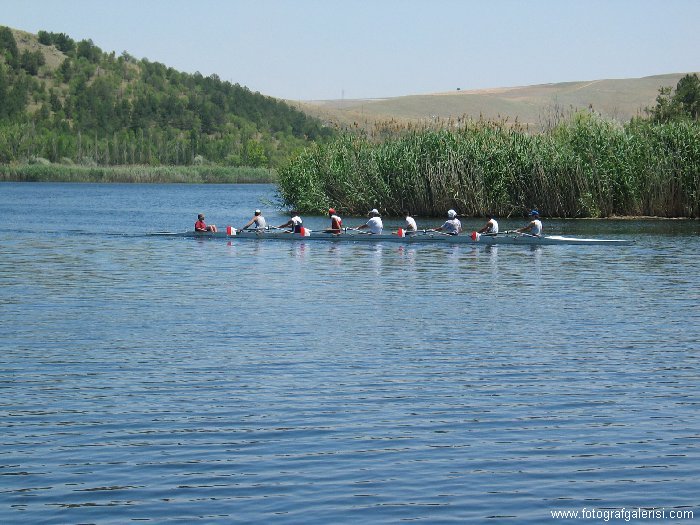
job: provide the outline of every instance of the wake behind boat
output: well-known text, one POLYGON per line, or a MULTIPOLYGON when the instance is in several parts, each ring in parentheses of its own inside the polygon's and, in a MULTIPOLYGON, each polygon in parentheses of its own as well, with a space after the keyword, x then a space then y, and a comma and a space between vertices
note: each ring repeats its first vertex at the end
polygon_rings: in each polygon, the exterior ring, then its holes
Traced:
POLYGON ((374 234, 347 229, 338 234, 313 231, 305 227, 301 233, 295 233, 273 229, 243 230, 227 227, 225 231, 211 232, 198 232, 192 231, 169 233, 159 233, 154 235, 175 237, 225 239, 232 241, 256 240, 303 241, 350 242, 385 242, 405 244, 418 244, 429 243, 452 244, 493 245, 503 244, 514 245, 622 245, 631 244, 631 241, 620 239, 605 239, 570 237, 556 235, 548 236, 537 236, 513 232, 505 232, 497 234, 471 234, 452 235, 430 230, 426 230, 408 233, 374 234))

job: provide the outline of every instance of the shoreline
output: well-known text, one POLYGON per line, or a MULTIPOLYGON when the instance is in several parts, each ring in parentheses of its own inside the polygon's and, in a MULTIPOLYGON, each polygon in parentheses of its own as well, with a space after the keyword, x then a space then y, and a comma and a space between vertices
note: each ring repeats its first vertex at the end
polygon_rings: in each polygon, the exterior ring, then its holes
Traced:
POLYGON ((0 182, 43 182, 90 183, 186 183, 204 184, 215 183, 276 183, 278 179, 275 170, 264 168, 221 166, 157 166, 139 165, 93 166, 42 163, 40 164, 0 165, 0 182))
MULTIPOLYGON (((268 168, 235 167, 227 166, 157 166, 135 165, 103 166, 89 166, 41 163, 43 164, 0 165, 0 182, 74 183, 107 184, 278 184, 279 180, 276 171, 268 168)), ((673 217, 641 215, 616 215, 605 217, 557 217, 544 215, 545 218, 561 220, 658 221, 680 221, 684 220, 697 221, 699 217, 677 216, 673 217)), ((481 216, 460 216, 466 219, 477 219, 481 216)), ((384 215, 388 218, 393 216, 384 215)))

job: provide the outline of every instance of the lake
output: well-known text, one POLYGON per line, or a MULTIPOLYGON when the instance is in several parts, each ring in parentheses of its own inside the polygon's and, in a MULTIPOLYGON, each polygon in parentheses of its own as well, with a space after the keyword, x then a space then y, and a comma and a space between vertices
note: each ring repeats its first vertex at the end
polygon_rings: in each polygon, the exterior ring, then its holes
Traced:
MULTIPOLYGON (((0 522, 9 523, 219 522, 224 523, 382 523, 547 522, 555 511, 592 512, 599 518, 618 509, 656 509, 668 518, 700 506, 700 221, 605 221, 544 219, 546 233, 632 239, 631 246, 460 246, 351 243, 236 241, 158 237, 150 233, 191 229, 199 211, 219 226, 242 226, 259 207, 274 226, 288 219, 277 207, 273 185, 122 185, 1 183, 0 188, 0 457, 0 522)), ((327 225, 326 217, 304 217, 312 229, 327 225)), ((522 219, 501 219, 501 230, 524 225, 522 219)), ((465 219, 465 231, 480 227, 484 221, 465 219)), ((439 225, 442 219, 419 219, 419 227, 439 225)), ((344 217, 346 227, 365 221, 344 217)))

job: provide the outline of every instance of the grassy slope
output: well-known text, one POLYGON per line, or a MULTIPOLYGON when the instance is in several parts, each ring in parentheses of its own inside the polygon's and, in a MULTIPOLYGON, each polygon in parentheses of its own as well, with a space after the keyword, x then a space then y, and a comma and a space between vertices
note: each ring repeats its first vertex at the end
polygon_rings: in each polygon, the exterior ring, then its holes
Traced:
POLYGON ((654 106, 659 87, 674 86, 686 73, 678 73, 633 79, 615 79, 548 84, 487 90, 463 91, 399 97, 386 99, 313 101, 299 103, 289 102, 314 116, 343 124, 357 123, 362 126, 378 121, 394 119, 409 122, 416 122, 463 117, 495 119, 506 118, 511 121, 517 120, 538 130, 556 115, 590 107, 603 115, 623 122, 643 113, 644 108, 654 106))
MULTIPOLYGON (((53 46, 46 46, 39 43, 36 35, 16 29, 10 28, 15 38, 19 52, 26 50, 32 52, 40 50, 44 56, 46 63, 44 67, 52 71, 58 68, 67 56, 53 46)), ((40 69, 39 77, 42 77, 40 69)))

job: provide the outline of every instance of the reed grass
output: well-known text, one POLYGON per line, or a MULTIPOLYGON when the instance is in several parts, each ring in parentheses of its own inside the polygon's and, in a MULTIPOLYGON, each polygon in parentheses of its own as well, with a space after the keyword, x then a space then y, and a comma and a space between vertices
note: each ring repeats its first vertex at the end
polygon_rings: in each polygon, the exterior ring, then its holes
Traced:
POLYGON ((0 165, 0 181, 35 182, 92 182, 115 183, 274 183, 277 179, 276 172, 263 168, 204 166, 95 166, 67 165, 38 163, 21 165, 0 165))
POLYGON ((279 182, 280 192, 285 202, 301 211, 323 213, 330 205, 350 215, 360 215, 375 207, 384 214, 398 216, 405 210, 423 216, 442 216, 450 207, 467 216, 483 216, 487 211, 503 217, 520 215, 534 207, 548 217, 601 217, 638 215, 670 217, 700 217, 700 122, 657 124, 644 120, 636 120, 624 125, 605 120, 592 113, 579 113, 545 133, 533 134, 522 128, 497 122, 468 122, 458 129, 413 129, 385 140, 374 141, 366 134, 345 133, 330 144, 311 146, 280 170, 279 182))

